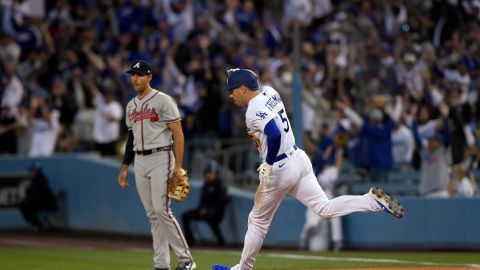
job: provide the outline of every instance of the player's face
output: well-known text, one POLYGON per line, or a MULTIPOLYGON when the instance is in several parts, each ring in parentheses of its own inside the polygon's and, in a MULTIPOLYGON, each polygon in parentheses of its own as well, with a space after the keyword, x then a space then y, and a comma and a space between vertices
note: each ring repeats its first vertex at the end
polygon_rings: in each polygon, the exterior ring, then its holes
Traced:
POLYGON ((235 88, 234 89, 230 91, 229 97, 235 105, 239 107, 243 107, 247 105, 247 103, 245 97, 245 91, 242 86, 241 87, 235 88))
POLYGON ((131 76, 131 82, 132 86, 134 89, 138 94, 142 93, 146 90, 149 83, 151 79, 151 75, 144 75, 136 73, 132 73, 131 76))

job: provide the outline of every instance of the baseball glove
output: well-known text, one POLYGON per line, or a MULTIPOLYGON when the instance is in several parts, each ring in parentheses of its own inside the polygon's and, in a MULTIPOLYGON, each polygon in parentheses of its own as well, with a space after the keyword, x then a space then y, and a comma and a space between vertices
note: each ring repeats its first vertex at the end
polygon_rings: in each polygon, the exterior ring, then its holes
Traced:
POLYGON ((172 177, 171 178, 168 183, 168 198, 173 199, 179 201, 184 201, 187 197, 188 196, 190 187, 186 170, 182 169, 181 169, 174 172, 172 177))

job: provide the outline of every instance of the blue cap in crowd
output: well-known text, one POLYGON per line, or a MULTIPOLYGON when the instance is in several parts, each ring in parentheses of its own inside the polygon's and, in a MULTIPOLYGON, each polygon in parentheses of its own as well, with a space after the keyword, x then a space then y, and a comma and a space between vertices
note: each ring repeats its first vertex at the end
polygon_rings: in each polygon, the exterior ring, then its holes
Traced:
POLYGON ((204 169, 204 173, 207 173, 211 172, 215 173, 218 172, 219 168, 218 163, 216 161, 212 160, 210 161, 209 161, 206 165, 204 169))
POLYGON ((228 73, 227 83, 225 87, 224 86, 224 91, 230 91, 243 85, 251 90, 255 90, 259 89, 258 80, 257 81, 257 76, 253 71, 246 69, 235 69, 227 71, 229 74, 228 73))
POLYGON ((130 74, 134 73, 142 75, 147 75, 152 74, 152 69, 149 63, 148 63, 144 61, 138 61, 134 62, 130 69, 126 72, 130 74))

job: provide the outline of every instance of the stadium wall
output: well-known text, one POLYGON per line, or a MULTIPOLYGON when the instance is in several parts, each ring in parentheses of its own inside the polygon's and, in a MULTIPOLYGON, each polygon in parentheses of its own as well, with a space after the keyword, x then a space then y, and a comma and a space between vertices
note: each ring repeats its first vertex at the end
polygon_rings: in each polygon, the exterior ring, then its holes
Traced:
MULTIPOLYGON (((54 192, 65 191, 66 195, 63 210, 64 225, 66 229, 137 235, 149 235, 150 231, 144 211, 135 188, 133 169, 129 170, 128 176, 130 187, 123 189, 119 188, 116 180, 120 163, 116 160, 97 157, 89 155, 66 155, 47 158, 32 159, 25 157, 0 157, 0 174, 25 172, 34 161, 39 163, 47 176, 54 192)), ((467 249, 480 250, 480 235, 477 230, 480 226, 480 199, 429 199, 406 197, 401 199, 406 209, 405 219, 398 220, 388 215, 373 213, 356 213, 343 218, 344 247, 356 249, 467 249)), ((265 240, 265 246, 298 246, 298 240, 305 218, 305 206, 288 196, 279 208, 265 240)), ((233 188, 228 191, 232 197, 222 224, 222 229, 228 242, 242 244, 247 226, 247 217, 253 205, 253 193, 233 188)), ((0 229, 28 228, 17 209, 7 208, 0 208, 0 229)), ((172 209, 181 224, 181 213, 197 205, 200 193, 201 181, 192 180, 191 195, 184 203, 172 203, 172 209)), ((212 239, 213 235, 205 223, 197 223, 194 227, 195 235, 201 239, 212 239)))

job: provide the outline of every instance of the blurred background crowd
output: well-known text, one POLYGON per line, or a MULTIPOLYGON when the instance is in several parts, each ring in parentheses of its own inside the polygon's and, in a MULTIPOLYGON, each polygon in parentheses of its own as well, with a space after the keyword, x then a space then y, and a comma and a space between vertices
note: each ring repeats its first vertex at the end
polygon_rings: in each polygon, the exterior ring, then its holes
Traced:
MULTIPOLYGON (((476 191, 475 171, 480 168, 480 0, 419 1, 365 0, 336 1, 324 0, 81 0, 0 0, 1 27, 0 36, 0 153, 46 156, 56 153, 87 152, 96 151, 104 155, 120 155, 125 133, 124 106, 135 94, 125 72, 133 61, 141 59, 151 62, 154 70, 152 86, 174 96, 180 108, 187 143, 222 145, 216 150, 225 152, 234 147, 236 138, 244 145, 246 136, 242 110, 233 107, 222 90, 226 80, 226 70, 235 67, 247 68, 257 72, 261 84, 273 86, 281 95, 293 120, 291 97, 294 68, 292 27, 301 26, 302 119, 304 135, 304 147, 311 157, 324 189, 335 182, 344 163, 370 181, 388 181, 390 172, 418 170, 420 177, 419 194, 432 197, 473 196, 476 191)), ((234 161, 217 160, 228 169, 241 159, 237 156, 234 161)), ((233 171, 250 169, 244 164, 233 171)), ((187 153, 186 163, 195 159, 187 153)), ((204 146, 203 153, 212 147, 204 146)))

